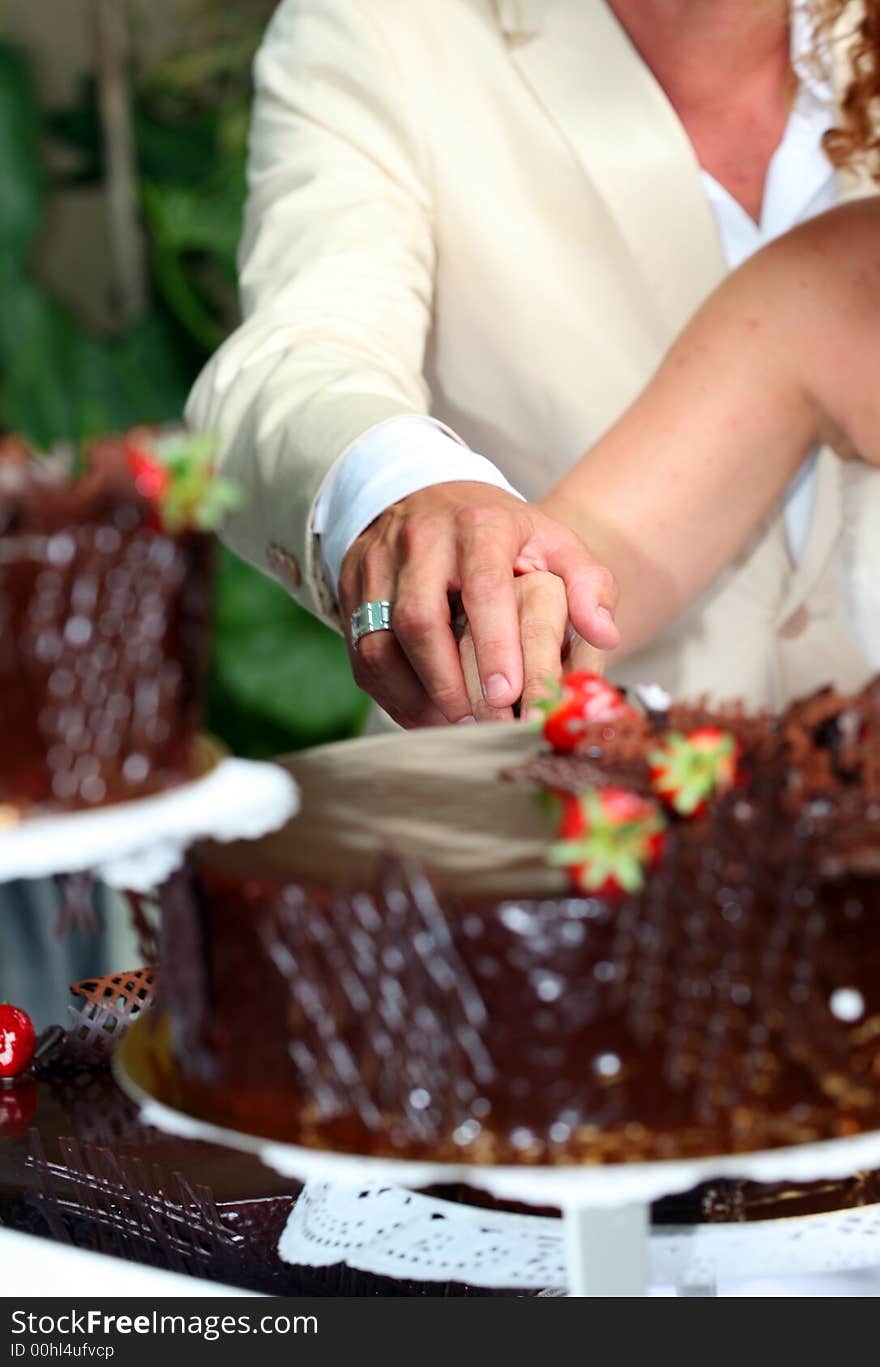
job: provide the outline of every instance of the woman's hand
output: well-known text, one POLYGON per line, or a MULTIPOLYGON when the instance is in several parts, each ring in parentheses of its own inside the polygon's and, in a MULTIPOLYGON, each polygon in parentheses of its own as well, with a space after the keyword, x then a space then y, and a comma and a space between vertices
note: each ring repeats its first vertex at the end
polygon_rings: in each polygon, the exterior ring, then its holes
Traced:
MULTIPOLYGON (((523 689, 519 711, 522 718, 529 721, 535 714, 536 704, 546 697, 552 685, 573 669, 588 669, 601 674, 604 666, 603 653, 587 643, 573 630, 569 618, 565 584, 558 576, 541 570, 518 576, 514 583, 523 660, 523 689)), ((514 715, 513 708, 496 709, 489 706, 482 696, 473 637, 470 628, 466 627, 459 645, 461 661, 472 712, 477 721, 511 720, 514 715)))
POLYGON ((524 697, 534 698, 539 675, 558 677, 562 654, 554 659, 551 642, 561 645, 565 622, 570 619, 578 634, 599 650, 614 649, 619 639, 613 616, 617 590, 611 573, 599 566, 573 531, 535 507, 489 485, 462 482, 431 486, 390 507, 356 540, 345 557, 340 578, 340 604, 346 624, 357 605, 372 600, 392 601, 392 630, 365 635, 350 653, 354 678, 400 725, 411 727, 460 721, 472 716, 512 716, 512 707, 524 697), (450 607, 450 595, 458 595, 469 624, 471 682, 466 684, 450 607), (521 640, 519 577, 542 571, 542 580, 556 579, 551 609, 549 583, 529 586, 530 608, 527 619, 528 643, 521 640))

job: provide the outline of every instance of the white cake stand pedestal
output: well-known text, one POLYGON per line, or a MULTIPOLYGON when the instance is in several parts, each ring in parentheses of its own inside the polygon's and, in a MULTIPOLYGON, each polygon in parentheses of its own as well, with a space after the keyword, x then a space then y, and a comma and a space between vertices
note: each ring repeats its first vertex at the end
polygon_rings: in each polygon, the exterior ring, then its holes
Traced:
POLYGON ((723 1176, 760 1182, 804 1182, 845 1177, 880 1166, 880 1132, 762 1152, 650 1163, 584 1166, 492 1166, 389 1159, 327 1151, 274 1141, 210 1124, 157 1100, 159 1077, 172 1075, 162 1018, 145 1017, 133 1026, 113 1056, 118 1084, 141 1106, 143 1122, 182 1137, 224 1145, 254 1154, 268 1167, 305 1184, 279 1244, 279 1255, 287 1262, 329 1267, 342 1261, 359 1270, 383 1275, 505 1288, 564 1287, 571 1296, 643 1296, 651 1283, 673 1284, 685 1295, 711 1295, 717 1279, 871 1268, 880 1264, 880 1207, 868 1206, 813 1216, 743 1223, 650 1228, 650 1203, 723 1176), (563 1210, 563 1219, 499 1212, 424 1196, 425 1187, 464 1185, 504 1201, 563 1210))
POLYGON ((646 1204, 632 1204, 609 1208, 569 1205, 564 1208, 564 1243, 566 1258, 568 1295, 578 1297, 640 1297, 646 1294, 650 1279, 650 1207, 646 1204))
POLYGON ((0 882, 88 871, 112 887, 146 893, 160 884, 182 863, 186 850, 195 841, 208 838, 221 841, 257 838, 283 825, 298 809, 298 789, 290 774, 277 764, 224 758, 204 776, 155 796, 87 811, 32 817, 0 830, 0 882))

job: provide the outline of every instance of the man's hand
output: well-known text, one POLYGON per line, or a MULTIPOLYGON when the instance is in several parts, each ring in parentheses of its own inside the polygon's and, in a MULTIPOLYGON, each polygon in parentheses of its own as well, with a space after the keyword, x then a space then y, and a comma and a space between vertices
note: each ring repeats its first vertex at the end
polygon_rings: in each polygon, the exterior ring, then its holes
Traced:
POLYGON ((353 610, 364 601, 387 599, 393 603, 392 632, 376 632, 362 638, 350 655, 355 679, 400 725, 411 727, 456 722, 475 715, 510 716, 526 685, 516 576, 542 570, 562 581, 570 621, 583 640, 600 650, 614 649, 620 639, 612 617, 617 592, 611 573, 597 564, 572 530, 509 493, 481 483, 461 482, 431 486, 390 507, 365 530, 345 555, 340 578, 340 605, 346 626, 353 610), (479 696, 469 697, 451 617, 449 594, 459 594, 469 625, 479 696))

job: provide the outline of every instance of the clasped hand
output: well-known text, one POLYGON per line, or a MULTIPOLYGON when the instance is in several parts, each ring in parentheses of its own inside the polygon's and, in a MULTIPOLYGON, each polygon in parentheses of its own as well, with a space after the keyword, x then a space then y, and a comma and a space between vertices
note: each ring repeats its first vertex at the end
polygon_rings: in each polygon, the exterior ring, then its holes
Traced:
POLYGON ((571 528, 502 490, 481 483, 459 482, 432 486, 391 506, 354 541, 343 562, 338 597, 346 625, 357 605, 374 600, 392 601, 392 630, 364 635, 350 653, 354 678, 400 725, 409 728, 463 721, 512 718, 518 702, 524 713, 562 671, 564 653, 571 634, 597 652, 613 649, 620 639, 613 617, 617 592, 612 573, 597 563, 571 528), (459 601, 468 623, 464 637, 457 631, 451 601, 459 601))

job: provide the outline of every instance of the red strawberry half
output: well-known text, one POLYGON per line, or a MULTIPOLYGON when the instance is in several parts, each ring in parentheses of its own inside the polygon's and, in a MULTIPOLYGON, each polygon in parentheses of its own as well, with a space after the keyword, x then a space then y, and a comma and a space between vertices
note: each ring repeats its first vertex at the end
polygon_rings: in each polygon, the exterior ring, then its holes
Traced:
POLYGON ((29 1066, 34 1054, 36 1039, 34 1027, 29 1017, 22 1009, 3 1002, 0 1006, 0 1079, 16 1077, 25 1072, 29 1066))
POLYGON ((588 726, 594 723, 633 718, 639 715, 621 693, 600 675, 587 671, 574 671, 566 676, 550 696, 539 705, 544 712, 543 735, 558 753, 569 753, 575 750, 588 726))
POLYGON ((126 455, 128 466, 138 491, 144 499, 152 503, 158 503, 168 490, 171 478, 170 470, 144 441, 132 436, 126 444, 126 455))
POLYGON ((661 856, 666 822, 661 810, 653 801, 645 799, 627 789, 608 788, 591 790, 566 800, 559 834, 561 838, 548 852, 548 863, 567 869, 575 891, 605 897, 638 892, 644 886, 645 872, 656 864, 661 856))
POLYGON ((692 817, 701 815, 706 809, 709 799, 728 790, 737 783, 741 756, 741 744, 731 733, 714 727, 703 727, 686 734, 670 731, 659 746, 653 749, 648 756, 652 785, 655 791, 669 807, 681 816, 692 817))

